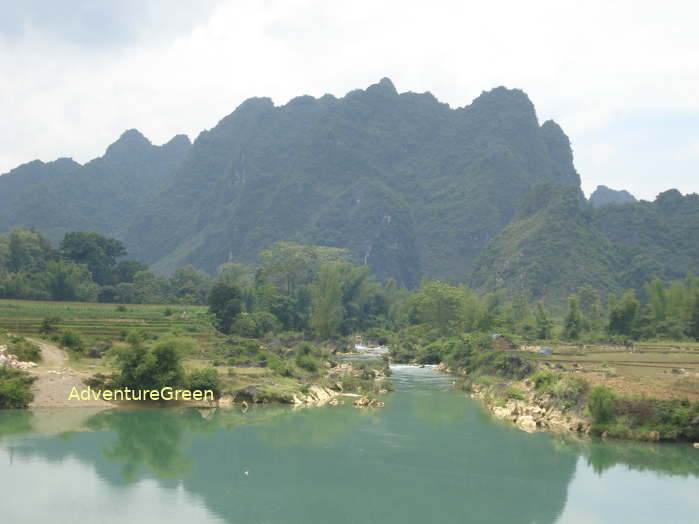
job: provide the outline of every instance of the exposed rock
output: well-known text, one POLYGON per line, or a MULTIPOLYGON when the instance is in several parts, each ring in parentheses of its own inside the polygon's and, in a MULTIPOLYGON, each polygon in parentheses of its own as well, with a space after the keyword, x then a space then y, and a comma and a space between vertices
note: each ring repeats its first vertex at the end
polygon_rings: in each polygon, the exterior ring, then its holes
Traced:
POLYGON ((660 434, 659 432, 654 430, 655 431, 650 431, 646 437, 647 440, 652 441, 656 441, 656 442, 660 440, 660 434))
POLYGON ((375 400, 377 399, 370 398, 365 396, 358 399, 353 402, 354 406, 359 407, 383 407, 385 403, 375 400))
POLYGON ((7 353, 8 347, 5 345, 0 346, 0 366, 3 366, 24 371, 27 371, 32 368, 37 366, 37 364, 33 362, 26 361, 20 361, 16 355, 7 353))
POLYGON ((226 394, 221 396, 218 400, 218 406, 221 407, 232 407, 234 403, 234 399, 232 395, 228 394, 226 394))
POLYGON ((516 421, 516 425, 521 429, 528 432, 533 432, 537 430, 537 425, 533 417, 528 415, 524 415, 519 417, 518 417, 516 421))

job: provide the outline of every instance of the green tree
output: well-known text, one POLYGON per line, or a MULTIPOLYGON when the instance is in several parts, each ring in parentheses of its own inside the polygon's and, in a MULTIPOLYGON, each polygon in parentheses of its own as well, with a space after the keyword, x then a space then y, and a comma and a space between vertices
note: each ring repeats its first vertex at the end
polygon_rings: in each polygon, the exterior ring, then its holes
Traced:
POLYGON ((465 307, 465 292, 461 289, 440 281, 431 281, 423 284, 415 293, 413 297, 413 308, 412 315, 415 323, 423 323, 444 332, 450 332, 457 329, 465 307))
POLYGON ((695 340, 699 341, 699 292, 697 292, 694 297, 693 306, 691 312, 689 328, 689 333, 695 340))
POLYGON ((541 340, 548 340, 551 336, 553 324, 549 318, 541 302, 538 302, 535 313, 535 333, 537 338, 541 340))
POLYGON ((321 265, 317 280, 311 288, 312 310, 310 324, 316 334, 323 339, 328 339, 335 335, 342 321, 344 313, 342 301, 343 297, 342 280, 342 269, 341 264, 335 263, 321 265))
POLYGON ((113 269, 116 265, 117 259, 126 255, 126 250, 122 243, 115 239, 105 237, 93 231, 91 232, 67 232, 60 246, 63 256, 79 264, 86 264, 91 273, 94 281, 101 285, 110 284, 114 281, 113 269))
POLYGON ((579 304, 579 298, 575 295, 571 295, 568 300, 568 311, 564 320, 563 331, 563 336, 569 340, 577 340, 581 335, 583 327, 583 321, 580 313, 579 304))
POLYGON ((87 301, 96 300, 98 288, 92 281, 91 276, 86 267, 60 260, 62 261, 49 261, 44 274, 46 288, 50 295, 52 300, 61 301, 87 301))
POLYGON ((239 287, 235 285, 222 282, 217 282, 212 288, 208 298, 209 311, 215 316, 218 329, 224 333, 230 333, 232 325, 235 319, 243 310, 243 298, 242 293, 239 287))
POLYGON ((184 384, 184 370, 181 362, 185 353, 193 348, 192 340, 179 338, 170 338, 155 343, 150 346, 146 346, 139 339, 131 339, 131 346, 123 348, 116 348, 116 361, 119 373, 116 380, 121 387, 129 387, 137 390, 152 389, 157 389, 168 386, 175 387, 184 384))
POLYGON ((633 290, 629 290, 624 294, 619 302, 614 299, 611 300, 608 330, 611 334, 625 335, 630 337, 635 334, 636 321, 638 316, 640 305, 633 290))

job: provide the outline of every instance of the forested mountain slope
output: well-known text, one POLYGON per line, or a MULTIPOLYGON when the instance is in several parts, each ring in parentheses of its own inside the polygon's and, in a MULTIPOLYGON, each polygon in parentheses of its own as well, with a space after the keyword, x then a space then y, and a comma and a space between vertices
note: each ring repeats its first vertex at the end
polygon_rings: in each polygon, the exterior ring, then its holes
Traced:
POLYGON ((674 189, 662 193, 652 202, 643 201, 632 204, 605 206, 594 211, 593 225, 618 247, 624 258, 624 270, 620 280, 625 287, 637 287, 639 283, 657 277, 670 280, 684 278, 688 273, 699 274, 699 195, 693 194, 683 195, 674 189))
POLYGON ((592 223, 592 209, 586 204, 579 187, 540 185, 529 193, 516 217, 485 249, 481 255, 471 280, 474 286, 491 290, 504 289, 511 293, 519 293, 536 298, 562 299, 585 285, 590 285, 598 291, 607 292, 618 291, 620 287, 617 274, 621 266, 620 251, 592 223))
POLYGON ((467 107, 452 110, 429 94, 398 93, 388 78, 364 90, 353 91, 340 99, 327 95, 321 98, 299 97, 278 108, 268 99, 249 99, 211 130, 202 133, 193 144, 191 153, 160 192, 143 208, 123 237, 133 254, 166 270, 189 262, 210 272, 226 260, 253 261, 261 250, 279 240, 347 247, 381 277, 394 277, 406 284, 415 284, 421 275, 464 280, 482 247, 510 221, 528 188, 540 181, 579 185, 567 137, 553 121, 539 126, 533 105, 522 91, 500 88, 484 93, 467 107))
POLYGON ((59 242, 65 232, 77 230, 94 230, 104 234, 119 235, 140 205, 148 199, 182 160, 192 146, 187 136, 179 135, 163 146, 154 146, 137 130, 128 130, 107 149, 105 155, 82 166, 70 159, 60 159, 46 164, 37 160, 21 166, 0 177, 0 233, 19 227, 34 227, 55 242, 59 242))
POLYGON ((121 239, 132 256, 166 273, 188 263, 212 273, 224 262, 255 263, 259 253, 279 241, 348 248, 357 263, 368 265, 377 276, 413 286, 423 277, 469 282, 483 289, 499 288, 540 297, 562 297, 586 283, 603 292, 638 286, 656 276, 671 280, 699 270, 699 197, 668 190, 654 202, 634 202, 630 194, 598 187, 588 204, 582 195, 569 140, 553 120, 540 125, 533 105, 522 91, 499 87, 483 93, 465 108, 452 109, 428 93, 398 93, 390 80, 384 79, 364 90, 354 90, 342 98, 301 96, 278 108, 267 98, 250 98, 191 144, 185 136, 177 136, 163 146, 154 146, 136 130, 127 131, 100 157, 82 166, 67 158, 48 163, 33 161, 0 177, 0 233, 19 227, 34 227, 57 243, 66 231, 92 230, 121 239))

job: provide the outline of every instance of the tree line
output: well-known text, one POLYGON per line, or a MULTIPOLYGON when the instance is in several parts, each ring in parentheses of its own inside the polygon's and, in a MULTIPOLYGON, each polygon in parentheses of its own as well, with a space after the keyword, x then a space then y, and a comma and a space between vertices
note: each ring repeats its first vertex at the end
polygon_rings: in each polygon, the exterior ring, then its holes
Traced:
POLYGON ((588 284, 569 297, 566 305, 534 301, 523 293, 510 295, 504 290, 482 293, 464 285, 425 280, 413 290, 398 286, 395 280, 377 281, 366 266, 355 264, 348 249, 280 242, 261 253, 257 265, 223 264, 214 278, 190 266, 180 268, 168 277, 157 275, 144 264, 126 258, 127 253, 122 243, 94 232, 68 232, 57 249, 36 231, 19 229, 0 236, 0 298, 97 301, 120 303, 175 303, 208 304, 215 326, 223 333, 251 337, 286 331, 306 332, 324 340, 370 332, 382 340, 391 334, 426 341, 467 333, 506 333, 524 340, 608 341, 624 343, 635 340, 662 339, 668 340, 699 339, 699 278, 689 276, 679 281, 652 280, 639 289, 604 297, 588 284))
POLYGON ((66 301, 94 301, 120 303, 204 303, 211 287, 212 278, 190 266, 180 268, 167 278, 155 274, 145 264, 125 258, 128 252, 120 241, 103 236, 95 232, 68 232, 57 248, 39 233, 30 229, 17 229, 0 236, 0 298, 66 301))

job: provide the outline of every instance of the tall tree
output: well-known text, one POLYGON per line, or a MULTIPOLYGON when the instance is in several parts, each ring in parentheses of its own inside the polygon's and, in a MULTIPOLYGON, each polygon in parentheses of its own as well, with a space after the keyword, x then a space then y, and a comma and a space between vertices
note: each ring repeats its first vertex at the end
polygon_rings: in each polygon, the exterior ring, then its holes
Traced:
POLYGON ((329 263, 321 266, 319 271, 317 280, 311 288, 312 310, 310 323, 312 328, 320 338, 327 339, 335 335, 344 315, 344 310, 342 302, 343 296, 343 284, 341 263, 329 263))
POLYGON ((114 282, 113 270, 116 265, 117 259, 126 255, 126 250, 122 243, 115 239, 105 237, 95 232, 68 232, 65 236, 60 246, 62 252, 65 257, 77 263, 87 265, 95 282, 101 285, 106 285, 114 282))
POLYGON ((577 295, 571 295, 568 300, 568 311, 564 320, 564 329, 563 334, 566 339, 571 340, 577 340, 581 334, 583 329, 583 323, 579 306, 579 299, 577 295))

